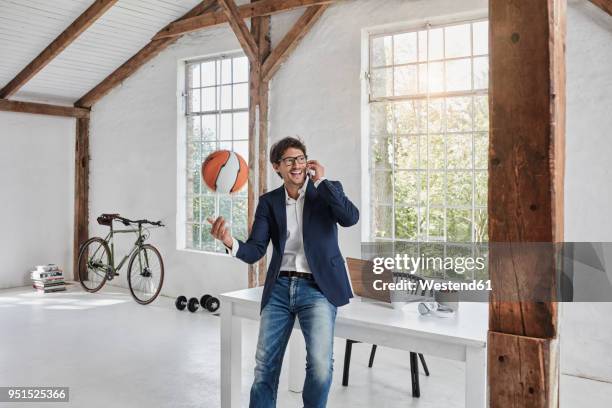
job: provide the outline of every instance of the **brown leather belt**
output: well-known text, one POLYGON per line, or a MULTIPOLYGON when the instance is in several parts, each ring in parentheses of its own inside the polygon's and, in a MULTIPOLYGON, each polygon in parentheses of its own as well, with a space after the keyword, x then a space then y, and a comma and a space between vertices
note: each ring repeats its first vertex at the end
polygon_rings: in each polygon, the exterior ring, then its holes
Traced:
POLYGON ((280 272, 279 276, 292 277, 296 277, 308 279, 312 280, 314 279, 311 273, 307 273, 292 271, 280 271, 280 272))

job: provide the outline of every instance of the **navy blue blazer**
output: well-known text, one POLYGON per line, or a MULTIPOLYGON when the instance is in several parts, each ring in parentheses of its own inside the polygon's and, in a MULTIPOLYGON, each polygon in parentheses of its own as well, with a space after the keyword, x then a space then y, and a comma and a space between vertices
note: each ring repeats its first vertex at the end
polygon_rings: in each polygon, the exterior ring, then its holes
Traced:
MULTIPOLYGON (((303 238, 305 255, 315 281, 328 300, 336 306, 346 305, 353 296, 343 257, 339 249, 337 224, 346 227, 356 224, 359 219, 359 210, 345 195, 340 182, 323 180, 316 189, 312 181, 308 179, 303 214, 303 238)), ((280 267, 287 237, 286 210, 286 192, 284 185, 261 196, 256 211, 250 235, 246 242, 240 241, 236 257, 250 264, 255 263, 265 255, 270 239, 273 246, 273 253, 267 272, 261 304, 261 311, 268 301, 271 291, 280 272, 280 267)))

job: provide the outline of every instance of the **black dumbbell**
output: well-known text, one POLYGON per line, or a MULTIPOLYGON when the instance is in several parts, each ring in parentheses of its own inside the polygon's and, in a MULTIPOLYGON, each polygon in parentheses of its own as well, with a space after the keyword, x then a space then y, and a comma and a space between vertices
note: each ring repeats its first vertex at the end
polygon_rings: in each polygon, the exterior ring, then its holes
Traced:
POLYGON ((198 299, 194 297, 194 298, 189 299, 188 306, 187 306, 189 311, 193 313, 197 311, 199 307, 199 303, 198 299))
POLYGON ((212 313, 218 310, 220 306, 220 303, 218 299, 208 294, 206 294, 201 297, 200 301, 200 305, 207 310, 212 313))
POLYGON ((187 298, 184 296, 178 296, 175 302, 175 307, 179 310, 181 311, 185 309, 187 304, 187 298))

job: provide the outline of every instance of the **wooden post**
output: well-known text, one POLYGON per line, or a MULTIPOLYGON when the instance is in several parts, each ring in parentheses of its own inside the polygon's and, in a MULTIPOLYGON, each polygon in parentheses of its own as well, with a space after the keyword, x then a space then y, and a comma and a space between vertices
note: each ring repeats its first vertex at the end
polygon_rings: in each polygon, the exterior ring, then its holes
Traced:
MULTIPOLYGON (((258 194, 260 196, 267 192, 268 144, 268 118, 269 82, 261 78, 262 73, 260 68, 259 89, 259 138, 258 145, 259 149, 258 158, 259 163, 258 194)), ((260 52, 260 67, 271 53, 271 39, 270 35, 271 21, 271 16, 258 17, 259 21, 260 19, 258 37, 256 38, 260 52)), ((267 269, 267 257, 265 256, 259 261, 258 268, 258 285, 264 285, 267 269)))
POLYGON ((523 243, 551 243, 563 241, 563 200, 565 105, 565 22, 566 0, 490 0, 490 104, 489 205, 490 272, 492 283, 488 344, 488 376, 490 407, 539 407, 558 408, 558 345, 556 256, 553 250, 536 253, 530 248, 512 252, 499 246, 523 243))
POLYGON ((79 281, 78 270, 78 258, 80 245, 88 239, 89 185, 89 118, 76 118, 75 152, 75 170, 74 213, 74 229, 73 252, 73 279, 79 281))

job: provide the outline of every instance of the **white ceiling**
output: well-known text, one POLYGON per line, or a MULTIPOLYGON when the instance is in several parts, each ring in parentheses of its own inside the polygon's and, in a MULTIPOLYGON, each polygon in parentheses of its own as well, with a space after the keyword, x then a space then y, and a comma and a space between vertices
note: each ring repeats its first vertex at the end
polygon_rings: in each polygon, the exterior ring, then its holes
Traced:
MULTIPOLYGON (((168 23, 180 17, 202 0, 120 0, 16 93, 12 98, 45 102, 71 103, 76 101, 149 42, 152 36, 168 23)), ((84 11, 92 4, 95 0, 0 0, 0 88, 6 84, 44 49, 84 11)))

